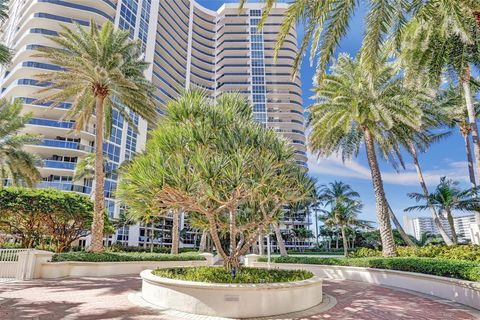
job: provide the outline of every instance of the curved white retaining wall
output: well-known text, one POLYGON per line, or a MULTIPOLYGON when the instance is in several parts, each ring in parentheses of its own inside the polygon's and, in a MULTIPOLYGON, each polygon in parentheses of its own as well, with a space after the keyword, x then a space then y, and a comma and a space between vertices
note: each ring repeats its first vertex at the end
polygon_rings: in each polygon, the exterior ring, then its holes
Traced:
POLYGON ((205 261, 145 261, 113 262, 77 262, 73 261, 63 262, 49 262, 41 264, 40 278, 48 279, 68 277, 81 277, 102 276, 106 276, 128 274, 137 274, 146 269, 149 269, 194 266, 206 266, 210 264, 205 261))
POLYGON ((144 300, 157 306, 194 314, 232 318, 244 318, 276 315, 305 310, 322 303, 322 278, 316 277, 301 281, 286 283, 258 284, 223 284, 205 283, 177 280, 160 277, 153 275, 151 270, 146 270, 140 273, 142 280, 142 296, 144 300))
MULTIPOLYGON (((392 287, 409 290, 456 302, 480 310, 480 282, 475 282, 423 274, 408 272, 357 267, 321 265, 301 264, 284 264, 270 263, 271 268, 292 269, 303 269, 311 271, 317 276, 324 278, 343 280, 351 280, 392 287)), ((259 267, 268 268, 268 263, 251 261, 253 260, 247 257, 248 265, 255 267, 259 267)))

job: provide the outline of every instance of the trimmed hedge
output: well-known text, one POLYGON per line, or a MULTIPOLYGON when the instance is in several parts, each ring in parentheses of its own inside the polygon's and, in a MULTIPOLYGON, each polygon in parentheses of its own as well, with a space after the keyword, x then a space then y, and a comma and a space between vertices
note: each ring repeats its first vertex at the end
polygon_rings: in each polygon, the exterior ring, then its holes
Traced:
POLYGON ((198 261, 205 260, 204 257, 197 254, 187 253, 175 255, 154 253, 132 252, 105 252, 101 253, 83 252, 70 252, 66 253, 61 253, 55 254, 52 258, 52 262, 72 261, 91 262, 114 262, 137 261, 189 261, 194 260, 198 261))
MULTIPOLYGON (((480 282, 480 264, 471 261, 449 260, 434 258, 408 257, 384 258, 328 258, 306 257, 275 257, 271 259, 275 263, 315 264, 316 265, 332 265, 345 266, 364 267, 393 270, 403 271, 427 274, 480 282)), ((261 257, 258 261, 266 262, 266 258, 261 257)))
MULTIPOLYGON (((116 252, 142 252, 149 253, 152 251, 150 247, 151 246, 146 247, 136 246, 123 246, 115 244, 110 247, 109 246, 109 251, 116 252)), ((167 247, 154 247, 153 250, 154 253, 159 253, 170 254, 171 250, 171 248, 167 247)), ((198 249, 192 248, 179 248, 179 253, 198 253, 198 249)))
POLYGON ((214 283, 239 283, 248 284, 269 283, 273 283, 299 281, 311 278, 314 276, 312 272, 303 270, 294 270, 268 269, 244 267, 239 270, 234 278, 230 272, 221 267, 184 267, 180 268, 175 268, 159 269, 152 271, 153 274, 162 277, 180 280, 214 283))
MULTIPOLYGON (((439 258, 453 260, 464 260, 480 262, 480 245, 458 245, 454 246, 432 245, 428 245, 423 247, 397 247, 396 249, 398 257, 418 257, 439 258)), ((349 255, 353 257, 359 258, 363 257, 379 257, 382 255, 381 251, 367 248, 360 248, 349 255)))

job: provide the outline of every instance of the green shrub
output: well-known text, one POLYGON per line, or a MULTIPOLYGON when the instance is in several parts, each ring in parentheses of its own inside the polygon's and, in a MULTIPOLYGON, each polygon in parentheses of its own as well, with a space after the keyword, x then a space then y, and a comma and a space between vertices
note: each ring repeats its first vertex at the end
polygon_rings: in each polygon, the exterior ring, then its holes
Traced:
POLYGON ((156 269, 152 273, 158 276, 174 279, 190 281, 214 283, 248 283, 252 284, 263 283, 273 283, 297 281, 308 279, 313 277, 313 273, 303 270, 291 270, 269 269, 254 268, 244 267, 238 271, 235 278, 233 278, 232 274, 221 267, 186 267, 182 268, 156 269))
POLYGON ((201 260, 205 260, 204 257, 197 254, 189 253, 184 253, 177 255, 153 253, 127 252, 112 252, 108 251, 103 253, 81 252, 72 252, 55 254, 52 258, 52 262, 71 261, 96 262, 111 262, 134 261, 180 261, 201 260))
MULTIPOLYGON (((384 258, 380 257, 362 258, 329 258, 307 257, 275 257, 271 260, 275 263, 286 263, 307 264, 328 265, 351 266, 394 270, 421 273, 447 277, 475 281, 480 281, 480 264, 470 261, 454 260, 450 260, 434 258, 408 257, 384 258)), ((266 261, 266 258, 262 258, 258 261, 266 261)))
MULTIPOLYGON (((464 260, 480 262, 480 245, 458 245, 454 246, 434 245, 428 245, 423 247, 397 247, 397 253, 399 257, 418 257, 439 258, 453 260, 464 260)), ((367 248, 360 248, 351 253, 351 257, 361 258, 364 257, 376 257, 382 255, 381 251, 367 248)))
MULTIPOLYGON (((150 247, 130 246, 122 246, 118 244, 113 244, 109 249, 109 251, 120 252, 144 252, 148 253, 152 251, 150 247)), ((171 250, 169 247, 154 247, 153 250, 154 253, 159 253, 170 254, 171 250)), ((179 252, 181 253, 192 252, 198 252, 198 249, 192 248, 179 248, 179 252)))
POLYGON ((331 251, 327 252, 311 251, 304 251, 306 252, 295 251, 297 250, 291 251, 289 249, 288 254, 293 255, 324 255, 335 256, 339 256, 343 255, 343 251, 331 251))

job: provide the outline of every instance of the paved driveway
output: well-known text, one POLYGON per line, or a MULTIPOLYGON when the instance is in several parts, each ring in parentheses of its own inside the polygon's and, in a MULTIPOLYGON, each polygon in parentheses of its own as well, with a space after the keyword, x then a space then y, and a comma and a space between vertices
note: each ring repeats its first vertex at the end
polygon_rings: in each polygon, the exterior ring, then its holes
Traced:
MULTIPOLYGON (((57 280, 40 280, 21 282, 0 283, 0 320, 35 319, 43 319, 47 320, 66 319, 86 320, 99 319, 137 320, 152 319, 204 319, 208 317, 180 317, 154 310, 139 307, 129 301, 129 296, 140 290, 141 282, 138 275, 91 278, 76 278, 57 280)), ((339 281, 325 280, 324 285, 324 292, 336 298, 337 304, 332 308, 320 314, 307 317, 311 319, 369 320, 373 319, 450 320, 463 320, 480 319, 479 313, 457 305, 446 303, 410 293, 377 286, 349 281, 339 281)))

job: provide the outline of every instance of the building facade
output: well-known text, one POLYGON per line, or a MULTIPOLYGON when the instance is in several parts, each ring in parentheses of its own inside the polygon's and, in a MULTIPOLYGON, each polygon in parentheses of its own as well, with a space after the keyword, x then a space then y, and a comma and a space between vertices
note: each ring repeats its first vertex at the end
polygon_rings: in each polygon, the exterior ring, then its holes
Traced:
MULTIPOLYGON (((146 61, 151 64, 145 75, 156 86, 156 102, 160 114, 167 102, 177 97, 183 90, 193 87, 203 88, 213 100, 225 92, 238 92, 246 96, 251 102, 255 120, 274 130, 291 141, 298 163, 307 166, 304 118, 302 104, 300 78, 291 78, 291 68, 297 49, 295 30, 288 35, 276 62, 273 58, 273 49, 286 5, 281 3, 273 9, 263 29, 258 31, 257 26, 262 13, 262 4, 250 3, 239 13, 238 4, 226 4, 216 11, 209 10, 190 0, 10 0, 9 20, 3 23, 1 40, 14 51, 12 63, 1 70, 1 98, 23 100, 25 112, 32 112, 33 116, 24 131, 41 136, 42 143, 28 146, 27 150, 36 154, 43 160, 43 166, 39 168, 43 179, 37 187, 52 187, 74 192, 91 194, 92 180, 73 181, 73 176, 76 165, 81 159, 94 150, 94 123, 77 133, 73 131, 74 121, 63 119, 71 104, 67 101, 53 109, 47 104, 35 104, 41 84, 36 80, 36 75, 45 71, 60 70, 57 66, 34 56, 38 47, 55 45, 45 35, 55 36, 60 29, 61 23, 72 28, 73 22, 88 28, 91 18, 99 24, 111 21, 120 28, 129 31, 131 38, 141 41, 146 61)), ((112 136, 105 142, 104 149, 109 161, 105 183, 106 207, 110 217, 118 219, 123 209, 114 197, 118 178, 114 171, 123 161, 132 159, 145 145, 147 134, 147 122, 134 115, 138 131, 130 127, 119 114, 113 114, 112 136)), ((149 242, 169 246, 170 242, 171 220, 167 218, 153 225, 138 225, 121 227, 108 242, 120 242, 130 245, 143 245, 149 242)), ((199 241, 199 236, 188 228, 188 217, 182 217, 182 239, 184 246, 192 246, 199 241)))
MULTIPOLYGON (((406 215, 404 217, 404 222, 407 233, 413 235, 417 240, 421 239, 422 234, 427 233, 434 235, 440 235, 439 231, 435 224, 433 217, 414 217, 412 218, 406 215)), ((472 239, 470 226, 475 223, 475 215, 465 215, 463 216, 458 216, 454 217, 454 228, 460 242, 466 242, 472 239)), ((442 225, 449 236, 451 236, 452 232, 447 220, 443 218, 441 221, 442 225)))

